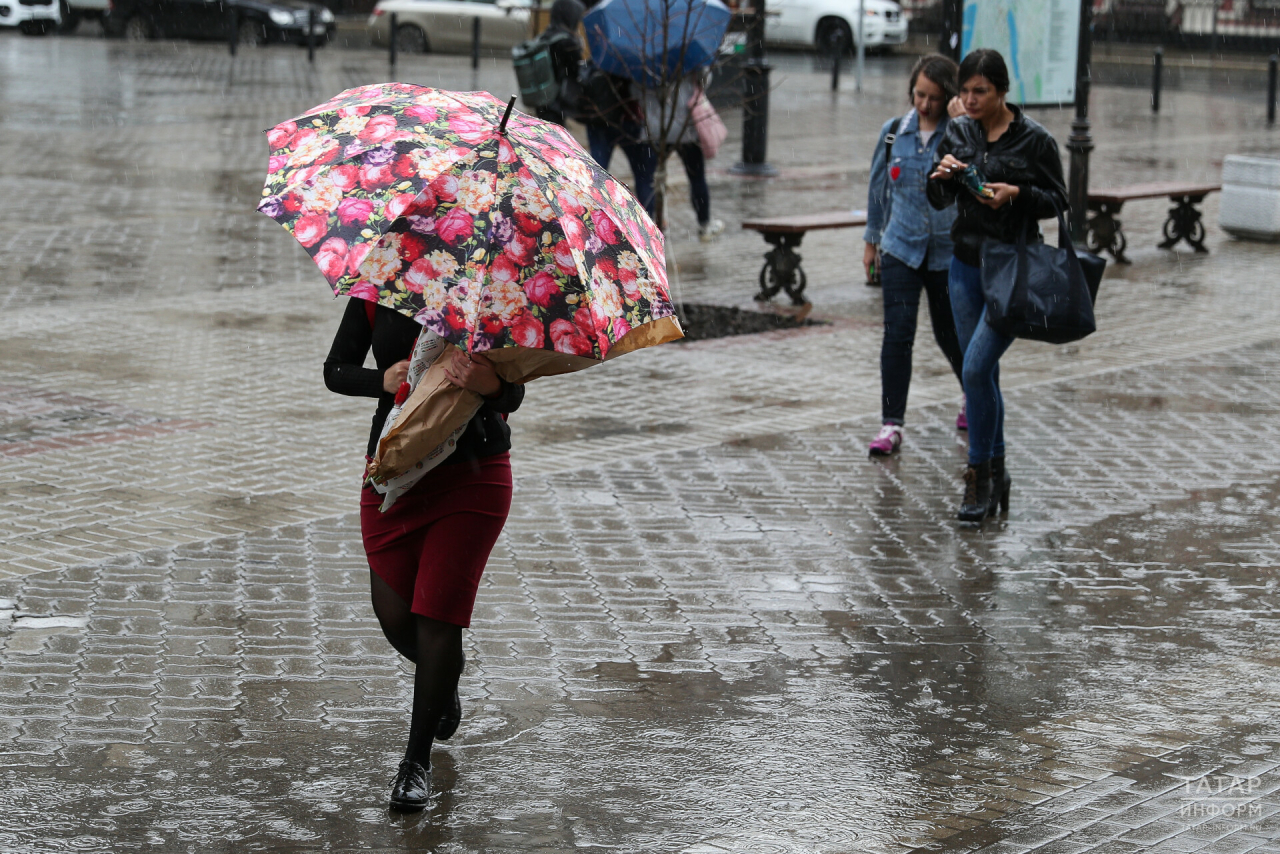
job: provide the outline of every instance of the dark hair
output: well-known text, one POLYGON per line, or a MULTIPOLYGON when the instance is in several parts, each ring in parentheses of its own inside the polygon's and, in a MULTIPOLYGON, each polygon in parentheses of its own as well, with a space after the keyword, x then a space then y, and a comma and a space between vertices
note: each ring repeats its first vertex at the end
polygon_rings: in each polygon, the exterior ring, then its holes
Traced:
POLYGON ((549 18, 549 24, 554 25, 571 32, 577 29, 587 9, 580 0, 555 0, 551 8, 549 18))
POLYGON ((999 52, 991 49, 975 49, 964 58, 959 67, 958 82, 961 86, 971 78, 977 76, 982 76, 991 82, 1000 93, 1008 93, 1010 84, 1008 70, 1004 59, 999 52))
POLYGON ((917 61, 911 71, 908 94, 910 99, 914 97, 914 91, 918 78, 922 74, 941 89, 944 95, 944 104, 948 102, 958 94, 957 75, 957 64, 949 58, 939 54, 930 54, 922 57, 917 61))

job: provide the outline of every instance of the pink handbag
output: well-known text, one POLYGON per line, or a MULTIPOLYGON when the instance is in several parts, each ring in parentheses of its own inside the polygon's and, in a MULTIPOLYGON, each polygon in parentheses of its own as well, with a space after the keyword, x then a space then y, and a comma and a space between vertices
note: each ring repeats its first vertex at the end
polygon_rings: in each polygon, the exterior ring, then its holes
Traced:
POLYGON ((690 115, 695 127, 704 156, 708 159, 714 158, 728 135, 727 128, 713 107, 702 88, 698 87, 689 103, 690 115))

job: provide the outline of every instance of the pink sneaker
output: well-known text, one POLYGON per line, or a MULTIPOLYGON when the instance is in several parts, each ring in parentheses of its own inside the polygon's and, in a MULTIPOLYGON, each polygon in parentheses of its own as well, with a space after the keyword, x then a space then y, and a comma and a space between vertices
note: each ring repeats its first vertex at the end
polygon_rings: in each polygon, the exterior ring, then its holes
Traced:
POLYGON ((869 445, 869 456, 889 456, 899 451, 901 446, 903 431, 901 426, 887 423, 882 426, 878 435, 869 445))
POLYGON ((967 412, 967 403, 962 400, 962 406, 956 418, 956 429, 966 431, 968 430, 967 412))

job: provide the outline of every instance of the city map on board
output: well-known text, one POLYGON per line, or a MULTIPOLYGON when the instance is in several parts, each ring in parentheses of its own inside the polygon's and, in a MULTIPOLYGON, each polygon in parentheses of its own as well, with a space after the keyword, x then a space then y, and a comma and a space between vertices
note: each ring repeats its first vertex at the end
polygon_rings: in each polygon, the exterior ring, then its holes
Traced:
POLYGON ((965 0, 963 10, 962 53, 966 55, 974 48, 993 48, 1004 56, 1009 68, 1011 85, 1008 100, 1020 104, 1055 104, 1072 102, 1075 96, 1076 68, 1081 0, 965 0))

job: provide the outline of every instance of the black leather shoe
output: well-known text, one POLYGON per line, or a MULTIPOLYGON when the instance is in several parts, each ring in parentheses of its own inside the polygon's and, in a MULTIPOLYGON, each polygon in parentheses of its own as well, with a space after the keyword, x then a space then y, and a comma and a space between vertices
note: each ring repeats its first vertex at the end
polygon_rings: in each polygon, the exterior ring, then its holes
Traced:
POLYGON ((404 812, 415 812, 423 810, 428 804, 430 799, 430 769, 415 761, 405 759, 400 763, 396 778, 392 785, 390 804, 392 810, 404 812))
POLYGON ((462 713, 459 693, 456 689, 451 708, 444 712, 439 719, 435 736, 436 740, 445 741, 451 738, 456 732, 459 727, 462 713))

